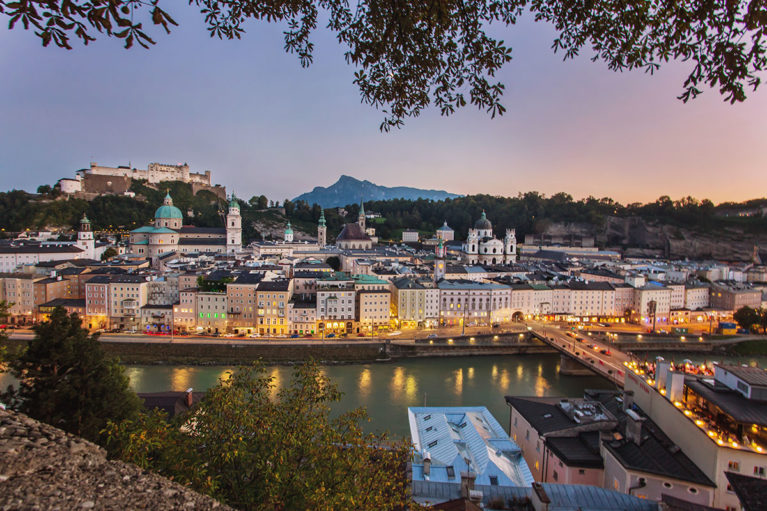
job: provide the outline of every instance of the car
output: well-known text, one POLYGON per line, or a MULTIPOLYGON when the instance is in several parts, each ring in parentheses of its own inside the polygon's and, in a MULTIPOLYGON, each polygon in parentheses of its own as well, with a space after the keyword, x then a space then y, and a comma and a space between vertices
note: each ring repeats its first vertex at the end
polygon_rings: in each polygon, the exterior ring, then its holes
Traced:
POLYGON ((331 333, 327 335, 326 338, 334 338, 337 336, 333 333, 331 333))
POLYGON ((221 334, 218 332, 213 332, 209 334, 211 335, 209 336, 214 337, 221 337, 221 334))
POLYGON ((438 335, 436 334, 430 334, 426 337, 429 339, 433 339, 438 337, 438 335))
POLYGON ((291 337, 289 338, 297 338, 301 337, 297 334, 293 334, 289 336, 291 337))
POLYGON ((250 338, 258 338, 262 336, 258 333, 254 333, 249 335, 250 338))
POLYGON ((600 353, 608 356, 612 354, 611 353, 610 351, 606 349, 602 349, 601 351, 600 349, 600 353))
POLYGON ((314 336, 311 334, 307 334, 303 335, 303 338, 311 338, 314 336))

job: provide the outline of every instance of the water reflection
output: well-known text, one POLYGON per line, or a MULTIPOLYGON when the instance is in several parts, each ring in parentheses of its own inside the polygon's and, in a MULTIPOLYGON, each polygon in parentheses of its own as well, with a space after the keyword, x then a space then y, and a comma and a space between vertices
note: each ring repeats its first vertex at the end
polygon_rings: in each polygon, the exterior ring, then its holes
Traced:
POLYGON ((500 378, 499 383, 500 389, 504 392, 509 388, 510 380, 510 375, 508 370, 507 369, 503 369, 500 374, 500 378))
POLYGON ((402 394, 403 387, 405 382, 405 372, 403 367, 399 366, 394 368, 390 386, 391 394, 393 398, 398 399, 402 394))
POLYGON ((359 393, 361 397, 366 397, 370 394, 371 380, 371 372, 369 368, 364 368, 360 373, 358 383, 358 387, 359 393))
POLYGON ((173 389, 185 390, 189 388, 193 387, 192 382, 192 377, 193 369, 186 367, 173 367, 171 375, 171 384, 173 389))
MULTIPOLYGON (((556 369, 559 362, 559 355, 536 356, 472 357, 403 360, 393 364, 354 364, 323 367, 323 373, 344 392, 341 401, 333 406, 335 412, 347 411, 361 406, 366 406, 371 422, 364 425, 367 431, 389 431, 398 436, 410 435, 406 410, 408 406, 421 406, 426 395, 428 406, 486 406, 498 420, 508 415, 508 409, 503 398, 507 395, 531 396, 582 396, 585 388, 610 388, 609 383, 598 376, 576 377, 560 376, 556 369)), ((131 366, 126 369, 133 388, 140 392, 155 392, 171 390, 184 390, 190 387, 203 391, 216 384, 234 368, 227 366, 193 367, 153 366, 131 366)), ((265 374, 274 378, 273 396, 282 387, 290 383, 292 372, 289 368, 270 366, 265 374)))
POLYGON ((271 379, 270 388, 270 398, 272 399, 276 398, 277 394, 281 389, 281 370, 277 367, 273 367, 269 375, 271 379))
POLYGON ((454 393, 459 396, 463 394, 463 368, 460 368, 453 373, 454 385, 454 393))
POLYGON ((408 401, 408 403, 412 403, 416 397, 418 389, 417 381, 414 375, 408 375, 406 382, 406 394, 408 401))
POLYGON ((551 386, 547 380, 543 376, 538 376, 535 380, 535 385, 534 390, 536 396, 541 397, 548 394, 551 389, 551 386))

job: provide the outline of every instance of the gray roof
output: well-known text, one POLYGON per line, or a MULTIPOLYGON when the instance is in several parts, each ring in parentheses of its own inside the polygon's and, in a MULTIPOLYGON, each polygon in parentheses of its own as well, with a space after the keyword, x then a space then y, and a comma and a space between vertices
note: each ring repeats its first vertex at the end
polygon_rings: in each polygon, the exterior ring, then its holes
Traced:
POLYGON ((758 367, 745 367, 737 365, 731 365, 717 364, 717 366, 736 376, 737 377, 752 386, 767 386, 767 371, 758 367))
POLYGON ((704 399, 715 405, 738 422, 746 424, 756 424, 762 426, 767 426, 767 406, 762 402, 747 399, 740 392, 721 386, 714 387, 702 380, 688 379, 685 383, 686 386, 704 399))

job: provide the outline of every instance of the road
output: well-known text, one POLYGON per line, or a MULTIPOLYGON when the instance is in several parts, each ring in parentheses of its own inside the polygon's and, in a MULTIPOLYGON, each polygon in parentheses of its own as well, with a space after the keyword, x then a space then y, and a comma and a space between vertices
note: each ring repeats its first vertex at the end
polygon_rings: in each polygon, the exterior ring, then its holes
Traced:
POLYGON ((608 343, 601 340, 597 340, 581 333, 569 332, 574 338, 557 328, 553 328, 541 323, 529 322, 529 326, 538 334, 548 339, 548 343, 559 350, 577 359, 586 366, 614 381, 622 386, 625 378, 625 369, 624 362, 630 362, 630 357, 626 354, 613 348, 608 343))

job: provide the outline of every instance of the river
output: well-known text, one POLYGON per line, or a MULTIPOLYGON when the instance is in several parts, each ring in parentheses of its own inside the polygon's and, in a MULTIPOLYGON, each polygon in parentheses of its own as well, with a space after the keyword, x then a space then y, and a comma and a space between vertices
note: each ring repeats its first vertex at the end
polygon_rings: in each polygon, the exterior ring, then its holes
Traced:
MULTIPOLYGON (((351 410, 357 407, 366 407, 371 420, 365 429, 376 432, 387 431, 396 436, 409 436, 406 408, 410 406, 421 406, 425 403, 429 406, 486 406, 504 426, 508 420, 508 409, 504 400, 504 395, 531 396, 582 396, 585 388, 611 388, 611 383, 598 376, 573 377, 559 375, 559 355, 527 355, 522 356, 487 356, 411 359, 388 363, 336 365, 322 367, 326 375, 337 384, 344 394, 340 402, 334 406, 335 411, 351 410)), ((230 366, 127 366, 127 373, 136 392, 151 392, 188 389, 205 390, 235 368, 230 366)), ((286 384, 289 380, 292 368, 288 366, 270 366, 268 371, 278 386, 286 384)))

